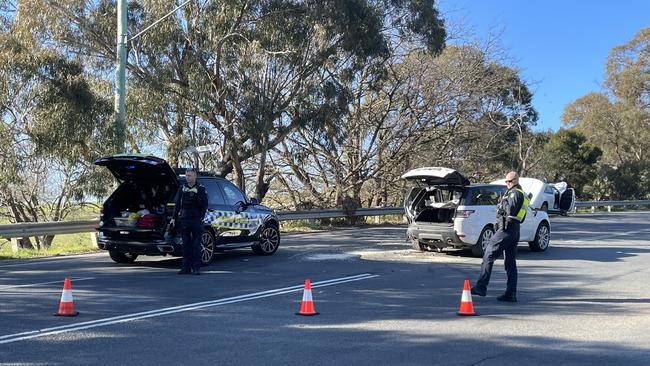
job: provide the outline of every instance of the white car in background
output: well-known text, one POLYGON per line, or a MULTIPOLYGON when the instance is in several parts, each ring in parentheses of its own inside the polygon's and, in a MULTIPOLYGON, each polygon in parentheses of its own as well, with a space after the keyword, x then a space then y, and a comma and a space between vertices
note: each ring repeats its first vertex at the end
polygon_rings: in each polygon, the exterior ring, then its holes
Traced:
MULTIPOLYGON (((474 256, 482 256, 486 244, 494 234, 496 219, 496 206, 500 197, 508 190, 504 184, 472 184, 456 170, 438 167, 425 167, 411 170, 400 177, 413 184, 408 192, 404 204, 405 212, 408 222, 407 237, 412 241, 413 247, 417 250, 435 249, 439 251, 446 247, 471 249, 474 256)), ((529 208, 525 219, 521 226, 520 241, 527 242, 532 251, 542 252, 546 250, 550 243, 550 223, 546 212, 529 208)))
MULTIPOLYGON (((565 215, 570 211, 575 210, 575 192, 573 188, 568 188, 566 182, 552 183, 546 183, 538 179, 533 178, 521 177, 519 183, 525 192, 531 194, 530 205, 532 208, 537 209, 551 213, 565 215)), ((505 184, 505 180, 501 179, 492 182, 492 184, 505 184)))

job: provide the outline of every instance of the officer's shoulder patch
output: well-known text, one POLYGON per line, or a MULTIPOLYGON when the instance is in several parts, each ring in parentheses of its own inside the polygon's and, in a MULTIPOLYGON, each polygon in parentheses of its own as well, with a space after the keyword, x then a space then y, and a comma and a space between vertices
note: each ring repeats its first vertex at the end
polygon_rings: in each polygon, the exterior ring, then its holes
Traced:
POLYGON ((512 192, 511 194, 510 192, 510 198, 516 198, 516 192, 512 192))

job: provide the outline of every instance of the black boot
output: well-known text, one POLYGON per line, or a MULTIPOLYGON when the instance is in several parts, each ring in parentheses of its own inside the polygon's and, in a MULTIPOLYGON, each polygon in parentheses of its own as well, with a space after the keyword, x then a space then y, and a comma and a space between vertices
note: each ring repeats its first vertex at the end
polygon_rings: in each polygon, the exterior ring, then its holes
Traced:
POLYGON ((517 302, 517 299, 515 294, 513 293, 511 294, 505 293, 497 297, 498 302, 499 301, 506 302, 517 302))
POLYGON ((193 270, 193 274, 195 275, 199 275, 201 274, 200 267, 198 268, 194 268, 193 270))
POLYGON ((487 295, 486 294, 487 290, 483 289, 480 289, 476 287, 472 287, 470 292, 471 292, 472 295, 475 295, 483 297, 487 295))

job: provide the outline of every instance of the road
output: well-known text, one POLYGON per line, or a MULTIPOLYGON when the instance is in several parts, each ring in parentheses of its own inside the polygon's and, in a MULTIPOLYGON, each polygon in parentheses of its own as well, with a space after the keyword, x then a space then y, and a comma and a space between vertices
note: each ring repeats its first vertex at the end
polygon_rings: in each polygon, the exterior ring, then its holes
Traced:
POLYGON ((477 317, 456 316, 464 279, 476 280, 481 260, 452 249, 441 253, 416 253, 404 240, 405 227, 391 226, 285 235, 280 250, 271 257, 258 257, 248 249, 223 253, 199 276, 176 276, 180 259, 148 257, 129 266, 112 263, 106 253, 70 257, 0 262, 0 364, 232 365, 516 365, 551 364, 574 365, 650 365, 650 266, 650 212, 583 215, 553 218, 551 248, 545 253, 532 253, 523 242, 519 249, 519 304, 503 304, 494 299, 506 287, 502 261, 497 261, 487 298, 473 297, 477 317), (64 277, 71 276, 77 318, 55 317, 64 277), (314 283, 313 296, 318 317, 296 317, 302 296, 302 284, 307 277, 314 283))

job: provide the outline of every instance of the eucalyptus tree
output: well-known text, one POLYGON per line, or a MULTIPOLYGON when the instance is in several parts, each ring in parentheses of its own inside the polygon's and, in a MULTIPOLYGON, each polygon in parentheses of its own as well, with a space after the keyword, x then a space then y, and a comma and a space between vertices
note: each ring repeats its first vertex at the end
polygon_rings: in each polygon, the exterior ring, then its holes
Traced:
POLYGON ((633 39, 612 49, 607 60, 605 80, 602 91, 588 93, 566 106, 562 119, 566 127, 571 128, 584 135, 588 142, 602 149, 601 173, 590 187, 610 187, 606 189, 597 188, 595 195, 609 190, 609 195, 621 198, 634 197, 647 197, 650 193, 648 181, 650 174, 650 161, 647 157, 650 150, 650 27, 639 31, 633 39))
MULTIPOLYGON (((386 53, 387 35, 382 32, 384 3, 390 3, 395 11, 403 13, 400 20, 406 28, 417 30, 424 35, 432 32, 425 20, 434 12, 431 2, 395 0, 386 1, 340 0, 309 1, 271 0, 242 0, 200 1, 191 3, 143 35, 129 41, 127 103, 127 121, 132 150, 141 150, 146 145, 163 140, 168 158, 174 163, 179 152, 191 145, 210 146, 202 160, 224 176, 234 172, 239 185, 244 186, 244 163, 255 159, 257 168, 257 194, 261 199, 269 184, 266 170, 267 153, 294 131, 305 128, 315 128, 326 119, 344 112, 346 92, 338 76, 343 70, 332 70, 333 66, 346 68, 352 72, 369 59, 386 53)), ((68 0, 59 1, 27 0, 20 5, 36 15, 24 22, 23 26, 48 38, 76 54, 99 75, 107 77, 113 63, 115 2, 106 0, 94 1, 68 0)), ((171 9, 173 5, 166 1, 143 0, 129 2, 129 27, 131 36, 171 9)))
MULTIPOLYGON (((108 102, 94 93, 92 86, 93 80, 85 74, 82 66, 32 34, 23 32, 16 25, 21 10, 6 1, 2 6, 2 27, 0 34, 0 147, 0 204, 3 208, 2 214, 12 222, 56 221, 64 219, 82 203, 87 194, 102 194, 108 187, 96 183, 102 178, 93 170, 88 168, 93 158, 111 145, 110 132, 103 129, 97 121, 107 117, 110 110, 108 102)), ((35 242, 23 239, 21 246, 42 248, 50 246, 53 236, 39 237, 35 242)))

